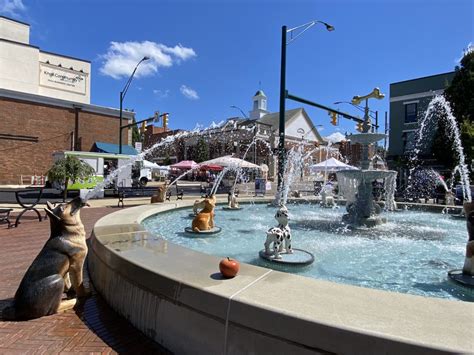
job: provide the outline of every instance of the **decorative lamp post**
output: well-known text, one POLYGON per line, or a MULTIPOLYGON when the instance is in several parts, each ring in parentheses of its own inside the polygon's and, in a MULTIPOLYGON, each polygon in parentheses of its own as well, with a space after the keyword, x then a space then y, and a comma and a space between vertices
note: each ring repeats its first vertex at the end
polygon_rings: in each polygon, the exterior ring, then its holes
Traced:
POLYGON ((333 31, 335 28, 331 25, 325 22, 316 20, 304 24, 287 30, 287 26, 282 26, 281 49, 281 62, 280 85, 279 125, 278 164, 278 190, 281 195, 284 175, 285 157, 285 100, 287 96, 286 87, 286 47, 297 38, 313 26, 319 23, 324 25, 328 31, 333 31), (287 34, 290 34, 290 38, 287 42, 287 34))
POLYGON ((120 94, 120 101, 119 122, 120 120, 119 127, 119 154, 122 154, 122 131, 123 127, 122 126, 123 104, 123 100, 127 92, 135 73, 138 67, 142 62, 150 59, 149 57, 145 56, 138 62, 132 73, 120 94))

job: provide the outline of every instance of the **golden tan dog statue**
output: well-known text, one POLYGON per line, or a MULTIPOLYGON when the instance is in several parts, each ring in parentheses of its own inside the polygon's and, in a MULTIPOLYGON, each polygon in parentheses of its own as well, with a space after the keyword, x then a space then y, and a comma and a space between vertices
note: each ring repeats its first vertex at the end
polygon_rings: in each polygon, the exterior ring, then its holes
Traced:
POLYGON ((80 209, 87 204, 79 196, 71 201, 54 206, 47 202, 46 212, 50 220, 51 234, 48 240, 25 274, 16 292, 13 305, 3 310, 2 319, 31 319, 53 314, 74 307, 76 299, 61 301, 63 292, 68 291, 71 286, 78 297, 85 297, 88 293, 83 286, 83 265, 87 254, 86 235, 84 227, 80 218, 80 209))
POLYGON ((212 194, 212 196, 201 201, 196 201, 194 205, 198 207, 204 207, 194 218, 192 222, 192 228, 194 232, 197 232, 211 230, 214 226, 214 210, 216 203, 216 196, 212 194))

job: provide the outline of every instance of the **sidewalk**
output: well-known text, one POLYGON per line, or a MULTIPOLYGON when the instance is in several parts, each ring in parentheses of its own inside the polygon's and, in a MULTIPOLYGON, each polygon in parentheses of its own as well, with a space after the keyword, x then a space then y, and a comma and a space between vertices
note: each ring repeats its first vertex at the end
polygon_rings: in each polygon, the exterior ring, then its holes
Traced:
MULTIPOLYGON (((28 321, 14 322, 0 321, 0 354, 23 354, 27 353, 50 354, 72 353, 103 354, 129 353, 136 354, 167 354, 166 350, 162 348, 133 327, 123 318, 113 311, 97 293, 93 292, 92 297, 88 298, 84 304, 76 309, 59 314, 28 321)), ((25 272, 42 247, 49 236, 49 221, 41 222, 24 220, 18 228, 7 229, 5 224, 0 224, 0 242, 2 246, 0 251, 0 310, 10 303, 25 272)), ((84 208, 81 215, 88 237, 97 220, 101 217, 118 210, 114 208, 84 208)))

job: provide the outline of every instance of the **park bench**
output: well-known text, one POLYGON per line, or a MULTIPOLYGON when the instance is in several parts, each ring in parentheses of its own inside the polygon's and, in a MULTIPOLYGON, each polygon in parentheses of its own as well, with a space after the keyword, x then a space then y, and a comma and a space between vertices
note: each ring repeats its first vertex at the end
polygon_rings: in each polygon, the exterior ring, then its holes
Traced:
POLYGON ((156 191, 155 189, 148 189, 141 187, 118 187, 117 191, 118 199, 118 206, 124 207, 124 199, 128 197, 149 197, 153 196, 156 191))
POLYGON ((9 219, 10 212, 14 210, 10 208, 8 209, 0 209, 0 224, 1 222, 5 222, 9 225, 8 226, 7 228, 11 228, 11 223, 9 219))
MULTIPOLYGON (((177 191, 176 196, 176 200, 182 200, 184 195, 184 190, 181 189, 177 191)), ((166 193, 166 200, 169 201, 171 200, 172 192, 170 188, 166 193)))

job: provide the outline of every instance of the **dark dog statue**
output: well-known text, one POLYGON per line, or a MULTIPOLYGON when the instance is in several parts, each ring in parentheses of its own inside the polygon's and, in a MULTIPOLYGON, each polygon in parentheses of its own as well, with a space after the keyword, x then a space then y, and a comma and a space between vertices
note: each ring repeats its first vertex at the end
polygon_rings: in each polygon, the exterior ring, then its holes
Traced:
POLYGON ((51 226, 51 235, 46 243, 25 274, 15 295, 13 306, 6 308, 2 313, 2 319, 28 319, 37 318, 70 309, 75 305, 77 299, 62 300, 63 293, 70 291, 71 286, 78 297, 84 297, 88 294, 83 284, 83 267, 87 251, 84 227, 80 218, 80 209, 87 204, 78 197, 71 201, 54 206, 47 202, 46 212, 49 217, 51 226))

